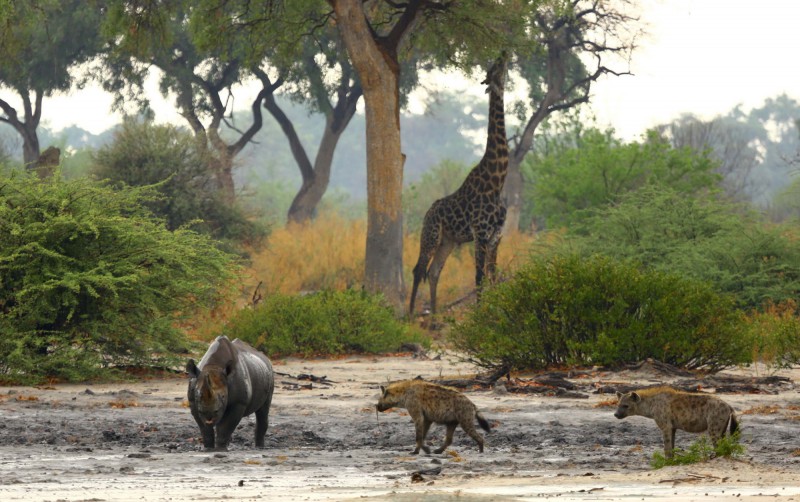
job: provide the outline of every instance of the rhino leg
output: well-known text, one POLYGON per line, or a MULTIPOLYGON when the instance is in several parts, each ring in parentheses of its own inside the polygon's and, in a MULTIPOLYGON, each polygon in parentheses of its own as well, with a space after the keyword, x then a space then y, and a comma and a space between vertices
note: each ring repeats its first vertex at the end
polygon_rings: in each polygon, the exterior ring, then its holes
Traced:
POLYGON ((215 449, 221 451, 226 451, 231 440, 233 432, 240 422, 244 414, 245 409, 244 406, 234 406, 227 409, 225 414, 216 427, 216 434, 215 449))
POLYGON ((215 436, 214 427, 206 424, 201 420, 194 410, 192 410, 192 414, 201 432, 203 443, 205 449, 213 449, 215 446, 215 436))
POLYGON ((255 446, 261 448, 265 447, 265 437, 268 427, 269 408, 269 404, 265 404, 255 412, 256 421, 255 434, 255 446))

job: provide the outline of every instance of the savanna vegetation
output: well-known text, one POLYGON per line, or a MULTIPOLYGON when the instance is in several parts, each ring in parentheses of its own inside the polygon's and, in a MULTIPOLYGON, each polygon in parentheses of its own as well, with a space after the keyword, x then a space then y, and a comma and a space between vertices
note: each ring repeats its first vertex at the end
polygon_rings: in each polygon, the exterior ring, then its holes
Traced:
POLYGON ((798 182, 788 176, 800 148, 795 122, 800 106, 783 96, 745 115, 740 109, 707 123, 686 115, 628 142, 563 112, 588 103, 591 82, 627 72, 604 64, 603 54, 629 55, 639 27, 626 2, 609 5, 581 0, 488 3, 378 2, 368 11, 357 0, 262 2, 257 14, 248 2, 177 2, 146 10, 137 2, 46 2, 0 2, 0 68, 0 122, 18 135, 22 147, 0 143, 0 381, 82 380, 129 367, 178 367, 177 360, 222 333, 241 338, 275 357, 394 351, 407 342, 453 349, 481 367, 534 368, 571 365, 618 365, 650 357, 690 369, 713 370, 762 360, 776 367, 800 363, 800 230, 796 197, 798 182), (432 322, 404 318, 406 285, 418 253, 420 224, 431 202, 456 190, 479 156, 485 140, 485 99, 429 94, 426 115, 399 115, 411 92, 421 89, 422 75, 433 68, 459 70, 476 83, 502 49, 510 53, 510 71, 527 84, 527 96, 506 106, 512 148, 507 183, 508 222, 498 256, 500 280, 475 301, 473 249, 464 245, 449 257, 437 288, 444 313, 432 322), (96 146, 87 148, 84 133, 69 130, 56 139, 38 127, 47 94, 83 86, 92 77, 116 97, 116 105, 137 111, 96 146), (185 124, 155 124, 141 90, 153 67, 185 124), (62 167, 51 176, 36 176, 40 139, 62 148, 62 167), (248 83, 255 86, 244 110, 233 111, 234 99, 248 83), (86 43, 64 42, 72 24, 86 43), (377 52, 389 56, 384 67, 372 67, 377 52), (5 96, 7 88, 23 104, 19 110, 5 96), (363 98, 367 114, 355 111, 363 98))

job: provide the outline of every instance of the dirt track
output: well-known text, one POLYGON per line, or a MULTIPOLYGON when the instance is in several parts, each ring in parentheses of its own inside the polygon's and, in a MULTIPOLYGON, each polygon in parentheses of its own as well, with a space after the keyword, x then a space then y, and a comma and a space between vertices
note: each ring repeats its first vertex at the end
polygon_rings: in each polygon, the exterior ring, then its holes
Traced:
MULTIPOLYGON (((291 391, 296 380, 279 375, 265 450, 253 449, 253 417, 246 418, 235 432, 231 449, 225 453, 203 453, 198 431, 185 404, 186 381, 181 379, 98 385, 59 385, 52 388, 0 388, 0 500, 196 500, 229 497, 237 499, 320 500, 374 497, 402 500, 445 500, 456 496, 486 500, 513 500, 557 496, 561 499, 677 498, 775 495, 800 500, 800 395, 793 384, 783 385, 776 394, 722 395, 742 414, 746 457, 737 461, 720 459, 699 465, 652 470, 647 465, 652 452, 662 447, 660 434, 652 421, 639 417, 617 421, 610 406, 599 406, 611 396, 589 393, 596 386, 624 382, 644 385, 670 379, 651 372, 598 373, 577 382, 587 399, 513 395, 496 391, 467 393, 494 425, 484 454, 479 454, 473 441, 457 430, 453 446, 443 455, 411 456, 415 436, 409 416, 402 412, 374 413, 379 383, 400 378, 463 375, 474 369, 447 361, 392 357, 302 361, 274 361, 276 371, 294 376, 302 373, 325 376, 335 384, 291 391)), ((435 445, 443 440, 443 426, 433 427, 429 441, 435 445)), ((695 436, 678 432, 677 446, 687 446, 695 436)))

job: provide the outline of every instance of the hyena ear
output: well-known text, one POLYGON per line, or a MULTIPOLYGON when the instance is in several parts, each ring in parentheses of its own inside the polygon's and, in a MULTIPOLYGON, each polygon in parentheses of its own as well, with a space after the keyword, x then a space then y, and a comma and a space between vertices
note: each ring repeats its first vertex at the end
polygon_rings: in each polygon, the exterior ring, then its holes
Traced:
POLYGON ((380 385, 380 390, 382 394, 385 394, 386 390, 386 388, 384 386, 380 385))
POLYGON ((639 402, 641 399, 640 395, 639 394, 635 392, 631 392, 631 397, 634 403, 635 402, 639 402))
POLYGON ((617 391, 616 393, 616 397, 619 399, 620 399, 624 396, 623 395, 621 392, 617 391))

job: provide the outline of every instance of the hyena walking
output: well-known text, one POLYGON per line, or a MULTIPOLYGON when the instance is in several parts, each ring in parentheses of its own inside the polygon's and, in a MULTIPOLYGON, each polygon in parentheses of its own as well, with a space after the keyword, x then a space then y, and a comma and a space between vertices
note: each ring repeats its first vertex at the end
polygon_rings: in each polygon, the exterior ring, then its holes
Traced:
POLYGON ((439 423, 447 426, 445 443, 433 453, 440 454, 451 444, 456 425, 460 425, 465 432, 478 443, 480 453, 484 448, 484 439, 477 431, 474 425, 476 419, 485 432, 490 432, 490 425, 468 398, 457 390, 420 380, 408 380, 390 384, 386 387, 381 386, 382 395, 376 406, 378 411, 385 411, 393 407, 406 408, 414 423, 416 432, 416 447, 412 454, 418 454, 421 449, 430 454, 430 449, 425 443, 426 436, 432 423, 439 423))
POLYGON ((725 433, 728 428, 732 435, 738 428, 738 422, 734 410, 729 404, 714 396, 707 394, 682 392, 669 387, 654 387, 640 390, 624 394, 617 392, 618 406, 614 416, 619 419, 636 415, 654 419, 663 435, 665 458, 672 458, 676 429, 697 433, 707 431, 714 445, 725 433))

